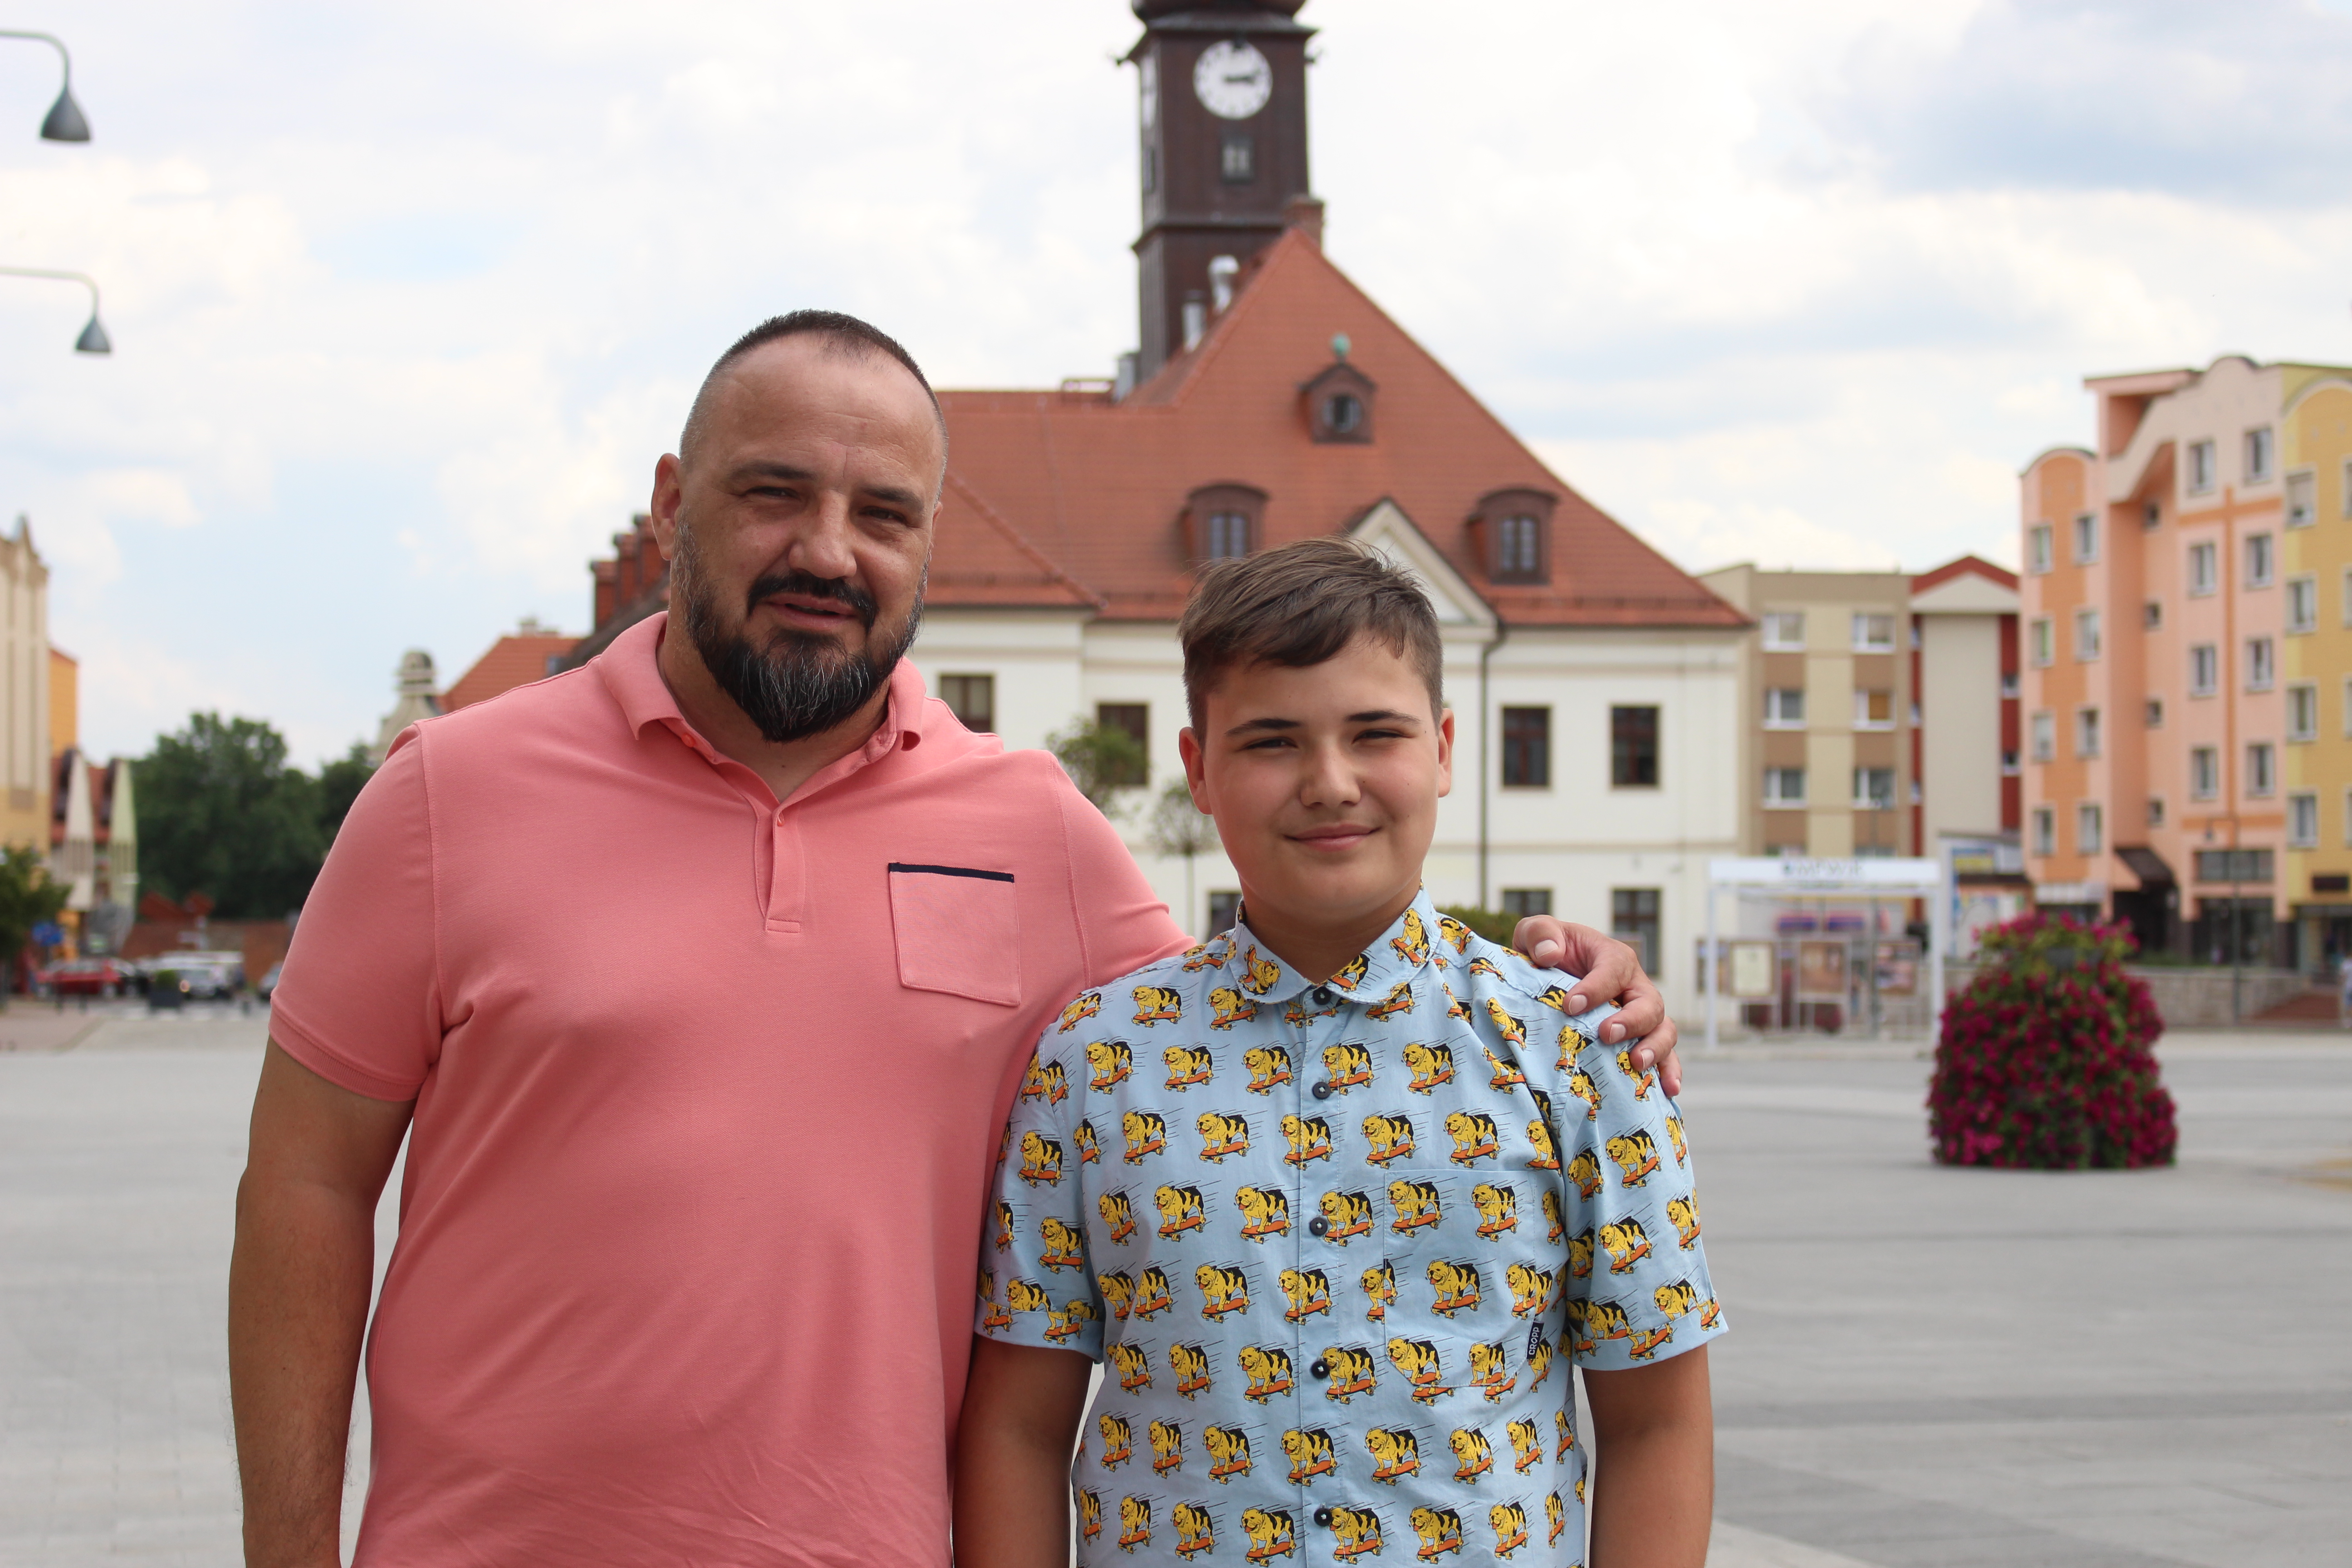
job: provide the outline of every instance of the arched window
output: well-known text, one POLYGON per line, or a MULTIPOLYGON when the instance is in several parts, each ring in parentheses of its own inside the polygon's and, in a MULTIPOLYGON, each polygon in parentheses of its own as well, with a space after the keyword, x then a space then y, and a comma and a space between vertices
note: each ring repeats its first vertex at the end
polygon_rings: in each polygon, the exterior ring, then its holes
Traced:
POLYGON ((1549 532, 1555 499, 1541 491, 1514 489, 1494 492, 1482 500, 1469 524, 1475 549, 1490 581, 1499 584, 1545 584, 1550 580, 1549 532))
POLYGON ((1369 444, 1372 441, 1377 387, 1371 380, 1346 360, 1339 360, 1301 386, 1301 395, 1311 439, 1319 444, 1369 444))
POLYGON ((1246 555, 1250 550, 1250 527, 1247 514, 1237 510, 1211 512, 1204 522, 1202 557, 1212 560, 1235 558, 1246 555))
POLYGON ((1263 544, 1262 523, 1266 498, 1264 490, 1233 482, 1198 488, 1188 499, 1183 516, 1186 552, 1195 563, 1244 557, 1263 544))

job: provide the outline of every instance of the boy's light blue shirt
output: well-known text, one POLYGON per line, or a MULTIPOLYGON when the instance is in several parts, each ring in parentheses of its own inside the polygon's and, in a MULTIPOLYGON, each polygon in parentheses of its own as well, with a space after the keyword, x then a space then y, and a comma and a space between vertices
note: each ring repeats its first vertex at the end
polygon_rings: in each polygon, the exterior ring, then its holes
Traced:
POLYGON ((1266 952, 1245 927, 1074 1001, 1041 1040, 1008 1127, 982 1261, 978 1331, 1014 1343, 1074 1349, 1108 1364, 1073 1468, 1082 1563, 1349 1563, 1362 1556, 1553 1563, 1581 1560, 1584 1472, 1568 1363, 1614 1370, 1683 1352, 1725 1330, 1705 1265, 1683 1128, 1663 1089, 1593 1033, 1611 1008, 1564 1017, 1570 977, 1536 968, 1435 911, 1424 892, 1380 940, 1328 984, 1315 985, 1266 952))

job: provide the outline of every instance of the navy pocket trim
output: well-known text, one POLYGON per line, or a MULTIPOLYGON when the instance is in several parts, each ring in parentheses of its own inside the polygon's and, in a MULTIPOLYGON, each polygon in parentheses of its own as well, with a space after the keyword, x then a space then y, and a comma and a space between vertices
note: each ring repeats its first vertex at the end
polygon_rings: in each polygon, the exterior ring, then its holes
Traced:
POLYGON ((976 868, 935 865, 898 863, 887 863, 887 870, 891 873, 927 874, 969 878, 1010 883, 1015 880, 1013 874, 976 868))

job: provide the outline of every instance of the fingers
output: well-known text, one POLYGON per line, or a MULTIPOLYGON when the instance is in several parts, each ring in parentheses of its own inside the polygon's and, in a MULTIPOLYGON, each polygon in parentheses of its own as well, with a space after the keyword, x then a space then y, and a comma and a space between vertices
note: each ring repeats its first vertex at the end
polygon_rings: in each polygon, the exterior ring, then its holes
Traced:
POLYGON ((1669 1097, 1679 1097, 1682 1089, 1683 1075, 1677 1049, 1678 1031, 1672 1019, 1665 1019, 1643 1043, 1644 1047, 1654 1052, 1661 1085, 1669 1097))
POLYGON ((1528 916, 1521 919, 1515 929, 1512 946, 1538 967, 1561 967, 1569 952, 1566 924, 1552 916, 1528 916))

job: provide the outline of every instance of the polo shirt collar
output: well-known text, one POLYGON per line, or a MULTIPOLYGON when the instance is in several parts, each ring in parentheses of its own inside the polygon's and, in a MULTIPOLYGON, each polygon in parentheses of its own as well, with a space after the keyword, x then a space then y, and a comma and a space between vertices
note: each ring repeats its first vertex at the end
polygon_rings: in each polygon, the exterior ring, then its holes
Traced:
MULTIPOLYGON (((667 612, 656 612, 622 632, 591 662, 620 708, 632 733, 641 734, 648 725, 662 724, 715 766, 725 760, 686 720, 657 666, 657 655, 667 626, 667 612)), ((887 679, 888 695, 882 721, 864 746, 820 773, 810 784, 835 776, 845 763, 856 765, 876 761, 902 746, 910 750, 921 742, 929 719, 925 681, 913 665, 902 658, 887 679)))
POLYGON ((1285 1005, 1310 988, 1321 984, 1340 994, 1332 999, 1368 1003, 1382 1000, 1400 984, 1411 984, 1433 962, 1443 968, 1447 963, 1440 917, 1424 887, 1397 920, 1348 965, 1328 980, 1309 979, 1276 956, 1247 927, 1245 914, 1207 948, 1220 973, 1264 1008, 1285 1005))

